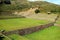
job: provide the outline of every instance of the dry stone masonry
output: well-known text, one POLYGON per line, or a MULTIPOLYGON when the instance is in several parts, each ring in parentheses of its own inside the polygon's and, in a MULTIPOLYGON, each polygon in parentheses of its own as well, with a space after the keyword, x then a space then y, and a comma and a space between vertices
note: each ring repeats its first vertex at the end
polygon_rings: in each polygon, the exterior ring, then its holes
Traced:
POLYGON ((54 23, 56 22, 51 22, 53 23, 50 23, 43 25, 38 26, 29 28, 21 29, 12 31, 4 32, 2 33, 5 35, 17 34, 21 35, 30 34, 32 33, 43 29, 46 28, 53 26, 54 26, 54 23))

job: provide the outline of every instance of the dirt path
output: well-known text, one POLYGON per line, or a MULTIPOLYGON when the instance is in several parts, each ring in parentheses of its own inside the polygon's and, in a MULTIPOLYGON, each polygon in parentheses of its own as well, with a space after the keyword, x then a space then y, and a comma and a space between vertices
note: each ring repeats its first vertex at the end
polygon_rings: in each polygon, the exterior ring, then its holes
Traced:
POLYGON ((56 24, 54 25, 60 27, 60 24, 56 24))

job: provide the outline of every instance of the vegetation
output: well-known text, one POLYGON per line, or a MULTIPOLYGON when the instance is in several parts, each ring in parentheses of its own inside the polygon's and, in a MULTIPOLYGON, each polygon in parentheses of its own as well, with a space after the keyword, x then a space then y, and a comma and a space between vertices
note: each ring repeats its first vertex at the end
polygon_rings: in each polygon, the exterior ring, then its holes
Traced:
POLYGON ((8 36, 10 38, 16 40, 60 40, 60 27, 54 26, 47 28, 43 30, 38 31, 34 33, 25 35, 23 36, 21 36, 17 34, 13 34, 8 36))
POLYGON ((37 9, 35 11, 36 14, 40 13, 40 11, 41 10, 37 9))
POLYGON ((38 26, 39 25, 48 23, 48 21, 41 20, 37 20, 26 18, 19 18, 15 19, 9 19, 5 20, 7 19, 3 20, 0 20, 0 30, 6 30, 7 31, 20 29, 31 27, 38 26))
MULTIPOLYGON (((6 17, 9 18, 10 16, 8 17, 7 16, 1 16, 1 12, 5 11, 6 12, 6 11, 14 11, 14 12, 16 11, 19 10, 19 11, 27 10, 31 8, 38 8, 37 10, 35 10, 35 13, 40 13, 40 12, 44 12, 45 13, 46 12, 47 13, 47 12, 50 12, 50 13, 59 13, 60 14, 60 5, 56 5, 57 4, 50 3, 45 1, 28 2, 27 0, 11 0, 11 4, 9 5, 4 4, 2 5, 0 4, 0 16, 1 18, 6 18, 6 17), (39 10, 38 9, 39 9, 39 10)), ((45 29, 43 30, 37 31, 38 32, 32 33, 32 34, 27 34, 27 35, 21 36, 17 34, 13 34, 6 37, 4 40, 9 40, 12 39, 12 40, 60 40, 60 27, 57 26, 53 26, 45 29)), ((34 27, 34 26, 42 25, 43 24, 49 23, 49 21, 46 21, 46 20, 34 20, 34 19, 29 19, 29 18, 5 19, 4 20, 2 19, 0 20, 0 30, 6 30, 6 31, 18 30, 18 29, 24 29, 24 28, 34 27)), ((60 24, 60 20, 56 22, 56 24, 60 24)), ((38 14, 40 16, 39 14, 38 14)), ((13 15, 12 15, 13 16, 13 15)), ((16 15, 15 15, 16 16, 16 15)), ((59 15, 58 15, 59 16, 59 15)), ((44 16, 45 17, 45 16, 44 16)), ((40 18, 40 17, 39 18, 40 18)), ((52 18, 52 17, 51 17, 52 18)), ((47 18, 48 19, 48 18, 47 18)))
POLYGON ((0 36, 0 40, 3 40, 5 38, 2 36, 0 36))
POLYGON ((30 34, 24 36, 32 40, 60 40, 60 27, 54 26, 47 28, 43 30, 41 30, 37 32, 30 34))
POLYGON ((13 40, 31 40, 27 38, 19 35, 17 34, 11 34, 13 35, 9 35, 8 37, 13 40))
POLYGON ((26 0, 11 0, 11 4, 10 5, 6 5, 6 4, 1 5, 0 10, 0 11, 3 10, 3 11, 10 10, 16 10, 14 11, 19 10, 21 11, 25 9, 26 10, 30 8, 38 7, 39 8, 41 12, 49 12, 47 11, 52 12, 59 12, 60 14, 60 5, 58 5, 44 1, 42 1, 30 2, 26 0))

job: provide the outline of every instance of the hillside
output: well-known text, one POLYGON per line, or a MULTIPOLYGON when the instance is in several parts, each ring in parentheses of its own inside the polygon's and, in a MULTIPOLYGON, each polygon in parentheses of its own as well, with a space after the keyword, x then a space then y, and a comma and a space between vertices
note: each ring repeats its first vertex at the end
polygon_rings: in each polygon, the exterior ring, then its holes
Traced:
POLYGON ((59 7, 60 9, 60 6, 55 4, 44 1, 39 1, 41 2, 37 1, 35 2, 31 2, 33 6, 34 6, 38 7, 41 11, 45 11, 45 12, 54 10, 60 10, 59 7))
POLYGON ((41 11, 45 12, 50 11, 54 11, 52 10, 56 11, 60 11, 60 5, 58 5, 44 1, 42 1, 30 2, 26 0, 11 0, 11 4, 10 5, 6 5, 6 4, 1 5, 0 9, 2 9, 0 11, 12 10, 16 10, 14 11, 18 10, 23 11, 21 10, 26 10, 30 8, 38 7, 40 10, 41 11))

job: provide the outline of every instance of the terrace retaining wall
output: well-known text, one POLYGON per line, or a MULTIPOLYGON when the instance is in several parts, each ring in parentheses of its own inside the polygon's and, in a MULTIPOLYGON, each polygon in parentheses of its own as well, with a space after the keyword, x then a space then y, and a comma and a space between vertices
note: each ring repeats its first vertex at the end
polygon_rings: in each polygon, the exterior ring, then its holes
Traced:
POLYGON ((22 18, 27 18, 24 16, 10 16, 6 17, 7 16, 3 17, 0 17, 0 20, 5 19, 11 19, 22 18))
POLYGON ((54 26, 54 23, 56 22, 51 22, 53 23, 50 23, 43 25, 38 26, 29 28, 22 29, 11 31, 7 32, 3 32, 4 35, 8 35, 15 34, 23 35, 32 33, 43 29, 46 28, 53 26, 54 26))

